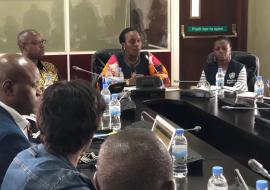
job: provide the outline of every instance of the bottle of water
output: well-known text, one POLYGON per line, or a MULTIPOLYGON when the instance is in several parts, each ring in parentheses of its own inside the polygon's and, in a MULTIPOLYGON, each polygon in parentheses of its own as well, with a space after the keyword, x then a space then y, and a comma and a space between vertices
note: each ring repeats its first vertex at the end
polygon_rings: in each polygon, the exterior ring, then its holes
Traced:
POLYGON ((207 190, 228 190, 228 184, 226 179, 223 174, 223 168, 220 166, 214 166, 212 169, 212 174, 213 174, 210 178, 208 182, 208 185, 207 190))
POLYGON ((262 76, 258 76, 257 75, 256 80, 254 87, 254 91, 256 94, 256 100, 259 102, 263 102, 264 92, 264 83, 262 79, 262 76))
POLYGON ((124 82, 124 75, 122 71, 122 69, 123 68, 119 67, 119 82, 124 82))
POLYGON ((110 104, 111 94, 108 88, 108 84, 104 83, 103 84, 103 88, 101 92, 101 94, 105 101, 106 105, 105 109, 102 116, 101 127, 102 130, 106 129, 110 129, 111 127, 111 119, 110 104))
POLYGON ((268 182, 265 180, 257 180, 256 183, 256 190, 268 190, 268 182))
POLYGON ((121 112, 121 108, 120 101, 116 98, 118 98, 118 94, 112 94, 112 100, 110 102, 111 119, 111 128, 115 131, 119 131, 121 128, 121 118, 120 120, 121 112))
POLYGON ((173 169, 173 174, 175 178, 182 178, 186 177, 188 172, 187 165, 187 149, 188 143, 187 145, 187 140, 184 135, 184 130, 181 128, 180 128, 176 130, 176 134, 173 140, 172 145, 172 151, 173 169))
POLYGON ((107 69, 107 71, 104 78, 104 82, 109 85, 112 84, 112 80, 113 76, 112 73, 110 66, 108 66, 107 69))
POLYGON ((224 88, 223 90, 224 86, 224 78, 225 76, 222 70, 222 68, 218 68, 218 72, 216 74, 216 83, 217 91, 217 95, 222 97, 224 94, 224 88))

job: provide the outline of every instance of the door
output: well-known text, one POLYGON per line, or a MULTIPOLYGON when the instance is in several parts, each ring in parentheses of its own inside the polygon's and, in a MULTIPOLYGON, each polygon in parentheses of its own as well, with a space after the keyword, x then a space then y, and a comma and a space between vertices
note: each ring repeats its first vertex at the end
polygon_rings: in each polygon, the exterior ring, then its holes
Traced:
POLYGON ((187 80, 199 80, 200 78, 201 72, 206 62, 207 55, 212 51, 214 39, 218 36, 223 35, 228 35, 232 42, 232 50, 239 50, 246 51, 247 43, 247 20, 248 0, 200 0, 200 18, 191 18, 190 16, 192 0, 180 0, 180 24, 181 28, 180 49, 180 80, 184 81, 187 80))

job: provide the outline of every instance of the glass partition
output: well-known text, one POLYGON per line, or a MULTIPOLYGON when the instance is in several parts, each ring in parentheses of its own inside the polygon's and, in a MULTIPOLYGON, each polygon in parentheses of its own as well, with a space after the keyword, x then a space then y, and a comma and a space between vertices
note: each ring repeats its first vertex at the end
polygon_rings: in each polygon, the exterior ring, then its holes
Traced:
POLYGON ((0 49, 1 53, 10 52, 18 52, 16 36, 21 30, 31 28, 35 29, 42 33, 48 41, 47 47, 47 51, 64 51, 65 46, 64 41, 65 36, 64 35, 64 0, 29 0, 25 1, 19 0, 2 0, 0 3, 0 49))
POLYGON ((100 49, 113 48, 119 48, 120 46, 118 39, 119 34, 122 29, 128 26, 133 26, 141 33, 144 44, 144 49, 169 49, 168 42, 168 0, 0 0, 0 53, 13 52, 19 52, 16 37, 19 32, 24 29, 31 28, 35 29, 44 35, 45 39, 47 39, 46 52, 65 52, 69 51, 78 53, 82 51, 92 52, 100 49), (70 47, 70 50, 65 49, 65 47, 70 47), (65 31, 69 28, 69 32, 65 31), (64 9, 69 7, 69 10, 64 9), (69 43, 68 46, 64 43, 69 43))
POLYGON ((168 22, 168 0, 131 0, 131 26, 134 26, 142 34, 144 49, 165 49, 169 48, 168 45, 168 27, 169 29, 168 22))
POLYGON ((120 45, 118 41, 118 37, 121 30, 129 25, 129 0, 70 0, 70 45, 71 51, 93 51, 101 49, 112 48, 119 48, 120 45))

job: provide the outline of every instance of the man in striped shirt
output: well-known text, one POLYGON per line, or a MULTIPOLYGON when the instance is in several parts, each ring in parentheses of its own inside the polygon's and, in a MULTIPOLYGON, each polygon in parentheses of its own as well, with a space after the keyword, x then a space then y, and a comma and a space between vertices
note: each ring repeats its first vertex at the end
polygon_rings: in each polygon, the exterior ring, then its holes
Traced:
POLYGON ((204 82, 208 81, 211 85, 215 85, 216 79, 216 74, 218 70, 218 68, 222 68, 223 72, 225 73, 224 84, 225 86, 229 86, 234 88, 235 91, 240 92, 245 92, 248 90, 247 83, 247 74, 245 66, 239 62, 231 58, 231 43, 229 39, 225 37, 221 36, 215 40, 213 49, 215 58, 212 62, 208 63, 204 68, 201 75, 200 82, 204 82))

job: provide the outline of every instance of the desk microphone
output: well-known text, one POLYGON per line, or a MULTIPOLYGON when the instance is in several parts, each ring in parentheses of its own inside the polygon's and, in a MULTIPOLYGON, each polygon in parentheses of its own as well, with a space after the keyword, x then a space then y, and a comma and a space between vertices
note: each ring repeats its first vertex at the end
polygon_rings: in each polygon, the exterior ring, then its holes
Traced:
POLYGON ((253 171, 260 174, 265 177, 269 179, 270 179, 270 176, 268 172, 263 166, 263 165, 254 159, 250 159, 248 162, 248 164, 253 171))
POLYGON ((81 68, 77 66, 73 66, 71 67, 75 70, 84 72, 88 73, 92 75, 99 76, 99 74, 86 70, 81 68))
POLYGON ((256 110, 254 109, 261 110, 270 110, 270 106, 269 108, 265 108, 251 107, 241 107, 227 106, 223 106, 220 108, 228 110, 234 110, 232 109, 239 110, 256 110))
POLYGON ((200 126, 195 126, 194 128, 183 130, 186 131, 194 131, 198 132, 203 128, 200 126))
MULTIPOLYGON (((144 111, 142 111, 141 114, 141 121, 144 121, 145 120, 144 115, 145 115, 149 118, 154 122, 155 120, 156 119, 152 117, 148 112, 144 111)), ((183 130, 186 131, 196 131, 197 132, 201 130, 203 128, 200 126, 196 126, 193 128, 183 130)))

